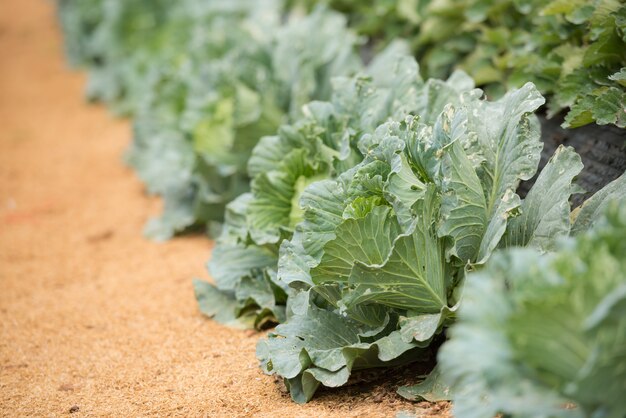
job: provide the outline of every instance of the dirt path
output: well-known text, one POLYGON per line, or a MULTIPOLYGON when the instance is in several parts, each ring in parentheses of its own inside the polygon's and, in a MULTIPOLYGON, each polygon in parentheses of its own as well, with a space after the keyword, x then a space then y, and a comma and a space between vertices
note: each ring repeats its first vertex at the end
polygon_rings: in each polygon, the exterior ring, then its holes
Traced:
POLYGON ((141 185, 119 160, 130 138, 129 123, 112 119, 102 107, 85 105, 82 99, 83 76, 66 70, 51 0, 3 0, 0 4, 0 416, 127 416, 392 416, 400 410, 436 415, 440 407, 419 406, 401 400, 385 385, 364 392, 354 388, 323 394, 306 406, 297 406, 278 390, 272 378, 260 373, 253 351, 258 335, 227 329, 202 317, 195 306, 190 279, 206 275, 203 265, 209 254, 211 243, 202 237, 179 238, 165 244, 150 243, 140 236, 144 221, 158 210, 158 201, 144 197, 141 185))

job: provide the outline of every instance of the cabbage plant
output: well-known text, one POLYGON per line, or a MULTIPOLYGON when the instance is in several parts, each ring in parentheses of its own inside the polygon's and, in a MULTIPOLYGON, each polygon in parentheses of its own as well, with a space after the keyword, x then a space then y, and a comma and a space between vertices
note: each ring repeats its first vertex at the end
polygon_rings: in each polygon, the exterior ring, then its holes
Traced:
MULTIPOLYGON (((544 254, 532 249, 511 249, 495 255, 484 270, 468 276, 457 324, 450 329, 450 339, 442 348, 439 357, 443 378, 452 384, 455 417, 465 418, 494 416, 499 413, 509 417, 546 417, 593 418, 623 417, 626 405, 623 395, 626 389, 626 218, 624 200, 593 209, 595 225, 591 230, 559 242, 554 253, 544 254)), ((574 226, 584 220, 577 217, 574 226)), ((623 181, 621 195, 625 194, 623 181)))
MULTIPOLYGON (((391 365, 433 357, 430 346, 456 317, 467 273, 480 269, 498 248, 529 246, 545 252, 555 249, 559 240, 582 226, 572 225, 569 197, 581 190, 572 182, 583 167, 579 156, 570 148, 560 146, 537 178, 529 194, 522 200, 516 192, 519 183, 536 175, 542 147, 538 123, 533 113, 545 100, 530 82, 493 103, 482 98, 479 89, 463 93, 456 103, 449 103, 440 110, 428 105, 425 112, 384 123, 371 134, 361 136, 358 146, 365 160, 336 177, 310 184, 300 198, 303 220, 295 226, 292 238, 281 243, 276 280, 294 291, 287 301, 286 320, 258 344, 257 353, 265 372, 282 376, 295 401, 308 402, 319 385, 333 387, 345 384, 353 370, 391 365)), ((623 189, 623 177, 603 191, 580 212, 580 223, 614 192, 623 189)), ((426 384, 413 389, 419 394, 437 384, 436 375, 426 384)))

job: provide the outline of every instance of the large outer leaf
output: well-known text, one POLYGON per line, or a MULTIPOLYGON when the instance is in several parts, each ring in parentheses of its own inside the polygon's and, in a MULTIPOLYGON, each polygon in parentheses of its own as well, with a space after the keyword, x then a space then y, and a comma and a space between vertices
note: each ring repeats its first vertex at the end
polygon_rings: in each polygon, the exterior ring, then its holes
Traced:
POLYGON ((455 239, 451 254, 457 257, 463 262, 470 262, 476 260, 489 218, 486 209, 487 205, 481 183, 471 162, 459 142, 454 142, 449 148, 444 164, 444 172, 449 178, 448 188, 451 192, 444 196, 442 211, 444 215, 444 221, 439 230, 439 234, 443 236, 449 235, 455 239))
POLYGON ((426 313, 439 312, 446 304, 446 285, 448 281, 443 242, 434 233, 434 224, 438 215, 438 205, 433 187, 428 190, 425 200, 417 203, 418 218, 413 231, 408 234, 401 235, 394 241, 393 250, 382 265, 367 264, 359 260, 355 263, 348 282, 355 287, 344 300, 348 306, 368 302, 426 313))
POLYGON ((479 173, 484 186, 487 203, 488 213, 492 214, 500 198, 510 189, 515 189, 520 180, 529 180, 537 170, 539 159, 539 152, 542 148, 539 131, 536 119, 530 115, 546 101, 532 84, 527 83, 522 88, 512 91, 496 102, 478 101, 476 108, 469 112, 469 119, 468 130, 475 135, 476 143, 484 157, 484 164, 479 173))
POLYGON ((416 345, 402 342, 398 332, 378 339, 374 342, 363 342, 363 337, 373 329, 333 312, 311 305, 302 314, 292 316, 289 322, 278 326, 267 340, 261 340, 257 347, 257 356, 265 373, 275 373, 285 378, 291 393, 292 399, 299 403, 307 402, 320 384, 332 387, 340 386, 347 382, 351 370, 356 369, 406 363, 413 360, 412 356, 416 355, 416 345))
POLYGON ((517 209, 520 205, 520 197, 510 189, 505 192, 495 208, 487 225, 479 250, 477 260, 477 264, 481 264, 485 262, 499 243, 506 229, 507 222, 512 214, 516 213, 517 209))
POLYGON ((347 282, 351 274, 352 268, 357 261, 368 265, 381 264, 387 259, 392 248, 392 244, 400 229, 396 219, 389 214, 391 209, 387 206, 379 206, 373 208, 365 217, 358 219, 348 219, 338 226, 335 232, 336 238, 328 242, 324 247, 324 254, 318 266, 311 270, 311 275, 313 282, 318 284, 326 281, 347 282))
POLYGON ((520 207, 521 214, 510 221, 506 232, 501 243, 503 247, 531 245, 541 250, 546 251, 553 249, 558 239, 569 234, 570 228, 570 207, 568 201, 572 193, 578 190, 572 184, 573 179, 579 174, 583 167, 580 157, 572 148, 560 146, 540 174, 535 183, 520 207))
POLYGON ((519 198, 515 193, 520 180, 529 180, 536 172, 542 147, 538 122, 532 114, 545 101, 532 84, 526 84, 522 88, 512 91, 496 102, 479 101, 471 103, 468 107, 468 135, 470 139, 466 151, 468 157, 461 156, 459 148, 452 147, 450 181, 449 188, 452 198, 456 197, 457 205, 444 225, 442 233, 451 233, 458 241, 452 252, 466 258, 461 261, 474 260, 478 263, 484 263, 499 242, 506 229, 507 220, 520 204, 519 198), (476 170, 483 192, 481 196, 477 189, 478 184, 471 168, 472 157, 475 153, 482 156, 482 162, 476 170), (467 177, 468 185, 464 182, 463 177, 467 177), (481 243, 476 247, 479 238, 481 243))

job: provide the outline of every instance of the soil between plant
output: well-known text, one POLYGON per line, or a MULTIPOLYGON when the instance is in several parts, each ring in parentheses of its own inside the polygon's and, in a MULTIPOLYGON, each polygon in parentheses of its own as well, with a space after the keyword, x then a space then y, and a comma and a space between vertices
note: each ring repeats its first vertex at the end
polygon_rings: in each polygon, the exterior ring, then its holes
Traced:
POLYGON ((161 245, 143 239, 141 231, 146 218, 159 212, 159 201, 145 196, 140 183, 120 161, 131 135, 128 121, 114 119, 102 106, 88 106, 83 100, 84 75, 66 68, 52 0, 2 0, 0 8, 0 416, 13 416, 240 416, 391 417, 403 410, 423 417, 449 416, 448 404, 413 404, 395 395, 393 379, 324 392, 307 405, 295 405, 270 377, 260 373, 254 353, 258 334, 225 328, 201 316, 195 304, 190 278, 207 277, 203 266, 211 251, 211 242, 201 236, 178 238, 161 245))

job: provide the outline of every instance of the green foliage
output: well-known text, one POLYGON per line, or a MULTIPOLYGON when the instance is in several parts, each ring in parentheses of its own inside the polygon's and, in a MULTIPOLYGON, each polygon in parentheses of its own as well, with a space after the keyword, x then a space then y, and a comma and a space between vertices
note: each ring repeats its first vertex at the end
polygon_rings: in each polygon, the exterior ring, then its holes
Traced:
POLYGON ((347 14, 351 22, 360 32, 385 41, 401 35, 411 40, 415 54, 427 76, 442 78, 456 69, 462 69, 472 76, 490 95, 499 96, 509 87, 518 87, 527 82, 533 82, 543 94, 549 95, 548 107, 551 115, 570 108, 563 127, 576 127, 594 122, 601 125, 608 124, 626 127, 626 90, 623 76, 626 65, 626 4, 617 0, 530 1, 508 0, 489 1, 481 0, 417 0, 383 1, 326 0, 330 6, 347 14))
POLYGON ((495 255, 485 270, 468 276, 458 322, 450 331, 451 339, 443 347, 439 357, 444 375, 453 385, 454 415, 461 418, 494 416, 499 413, 512 417, 623 417, 626 406, 623 396, 626 379, 626 268, 626 205, 615 202, 605 205, 604 216, 598 216, 593 230, 559 243, 555 253, 544 255, 529 249, 508 250, 495 255), (575 407, 563 408, 573 403, 575 407))

